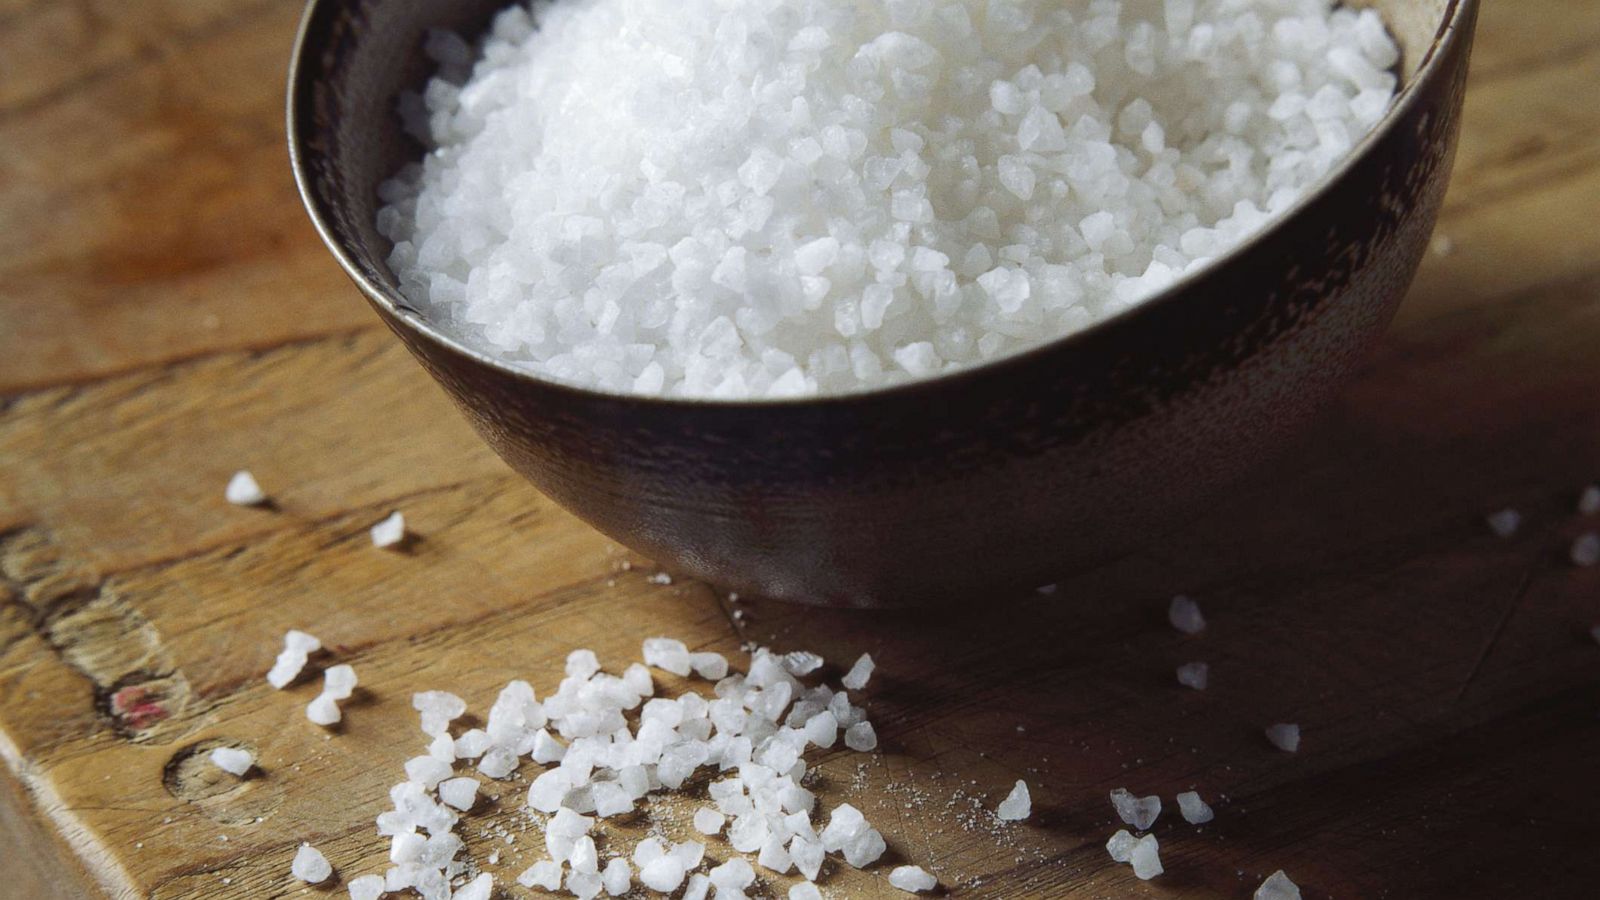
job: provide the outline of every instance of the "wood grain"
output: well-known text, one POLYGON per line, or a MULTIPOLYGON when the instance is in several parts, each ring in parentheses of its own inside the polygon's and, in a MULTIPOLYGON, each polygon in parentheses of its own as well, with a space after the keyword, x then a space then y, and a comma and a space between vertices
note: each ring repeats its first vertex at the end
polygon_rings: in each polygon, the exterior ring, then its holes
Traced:
MULTIPOLYGON (((10 773, 0 794, 0 839, 22 863, 1 865, 0 897, 272 898, 303 894, 286 869, 300 840, 317 841, 344 880, 385 864, 371 821, 423 740, 408 704, 415 689, 456 689, 480 712, 513 676, 552 690, 567 649, 589 645, 612 667, 636 659, 641 638, 660 633, 731 653, 744 641, 815 649, 841 662, 870 649, 882 667, 867 695, 883 752, 820 758, 823 802, 859 804, 889 837, 892 858, 927 865, 960 897, 1247 897, 1267 872, 1284 867, 1311 897, 1590 897, 1599 878, 1600 653, 1586 631, 1600 620, 1600 571, 1572 568, 1563 553, 1586 523, 1572 512, 1576 493, 1600 468, 1600 107, 1583 99, 1600 83, 1600 10, 1585 0, 1485 4, 1457 173, 1440 228, 1452 251, 1429 259, 1390 336, 1316 432, 1197 521, 1179 523, 1140 553, 1039 596, 977 598, 959 610, 867 614, 727 601, 702 584, 655 585, 650 564, 619 550, 522 483, 494 459, 347 287, 303 220, 281 148, 281 72, 297 10, 284 3, 0 3, 0 430, 0 752, 10 773), (1119 785, 1166 798, 1193 786, 1217 807, 1217 821, 1197 830, 1168 812, 1156 826, 1167 874, 1144 884, 1101 849, 1116 824, 1105 793, 1119 785), (311 627, 364 684, 336 734, 303 720, 312 682, 275 692, 261 680, 286 627, 311 627), (1035 818, 1003 829, 983 815, 1019 776, 1034 786, 1035 818), (234 509, 219 497, 228 474, 248 466, 275 499, 270 509, 234 509), (237 783, 199 761, 220 741, 253 748, 262 771, 237 783), (1164 624, 1165 600, 1180 590, 1201 599, 1211 628, 1187 639, 1164 624), (402 554, 373 550, 365 528, 399 507, 419 536, 402 554), (1299 721, 1306 739, 1295 756, 1272 750, 1260 732, 1271 721, 1299 721), (1527 525, 1509 541, 1488 535, 1480 517, 1505 505, 1523 510, 1527 525), (1178 688, 1171 670, 1190 659, 1210 662, 1213 687, 1201 694, 1178 688)), ((533 765, 501 784, 464 832, 470 854, 505 884, 543 850, 519 805, 533 765)), ((607 828, 607 842, 622 847, 650 827, 684 835, 692 802, 664 799, 645 817, 607 828)), ((896 897, 883 869, 830 872, 824 887, 838 897, 896 897)))

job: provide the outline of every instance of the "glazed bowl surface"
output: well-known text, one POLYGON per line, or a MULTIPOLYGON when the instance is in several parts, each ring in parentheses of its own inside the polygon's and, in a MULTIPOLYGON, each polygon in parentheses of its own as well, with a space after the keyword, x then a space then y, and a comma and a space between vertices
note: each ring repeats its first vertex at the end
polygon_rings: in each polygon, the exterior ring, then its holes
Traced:
POLYGON ((506 0, 310 0, 289 72, 289 134, 292 163, 307 208, 323 239, 371 305, 503 459, 555 500, 612 538, 678 571, 736 591, 810 603, 863 606, 982 601, 1054 582, 1157 539, 1290 439, 1328 402, 1390 320, 1412 279, 1429 239, 1453 161, 1478 0, 1370 0, 1353 5, 1378 7, 1403 47, 1401 95, 1383 123, 1317 189, 1250 240, 1148 301, 1084 331, 999 361, 935 378, 847 395, 779 401, 722 402, 623 396, 543 380, 473 349, 408 305, 386 263, 391 247, 375 228, 378 185, 425 151, 402 130, 396 99, 432 75, 420 47, 430 27, 478 35, 506 0))

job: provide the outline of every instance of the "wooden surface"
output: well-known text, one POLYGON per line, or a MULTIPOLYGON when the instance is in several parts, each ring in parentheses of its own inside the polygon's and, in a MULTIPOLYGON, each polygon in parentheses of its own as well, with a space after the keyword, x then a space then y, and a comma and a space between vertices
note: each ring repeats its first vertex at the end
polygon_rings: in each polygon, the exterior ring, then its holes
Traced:
MULTIPOLYGON (((387 854, 371 823, 421 738, 407 700, 414 689, 455 689, 481 711, 509 677, 553 689, 566 650, 589 645, 612 667, 636 658, 641 637, 663 633, 727 652, 749 639, 845 659, 870 648, 882 673, 867 693, 884 752, 822 760, 824 803, 857 803, 887 834, 893 857, 926 865, 960 896, 1244 898, 1269 871, 1284 867, 1311 897, 1590 897, 1600 881, 1600 650, 1585 632, 1600 619, 1600 573, 1565 563, 1566 543, 1586 526, 1572 514, 1576 488, 1600 477, 1600 12, 1591 0, 1486 3, 1456 179, 1441 227, 1454 253, 1432 256, 1385 344, 1313 436, 1199 522, 1183 523, 1143 553, 1040 598, 973 597, 971 609, 930 615, 827 612, 749 602, 742 621, 704 585, 649 583, 651 569, 553 507, 491 456, 343 281, 306 222, 291 186, 281 134, 281 76, 299 4, 0 0, 0 758, 0 897, 299 897, 287 865, 301 839, 320 844, 344 878, 380 869, 387 854), (314 685, 273 692, 262 680, 286 627, 309 627, 362 677, 341 732, 329 736, 301 716, 314 685), (1194 786, 1218 809, 1215 824, 1197 831, 1169 811, 1156 827, 1167 874, 1143 884, 1100 849, 1116 824, 1105 793, 1119 785, 1166 798, 1194 786), (1033 784, 1036 816, 1024 825, 996 830, 971 808, 993 805, 1018 776, 1033 784), (263 772, 240 785, 207 769, 195 754, 224 740, 254 748, 263 772), (373 550, 365 527, 401 507, 421 538, 403 555, 373 550), (227 507, 220 488, 238 467, 250 467, 277 501, 269 511, 227 507), (1184 639, 1164 624, 1168 596, 1194 594, 1212 621, 1205 635, 1184 639), (1480 516, 1503 505, 1524 510, 1527 526, 1511 541, 1488 536, 1480 516), (1195 658, 1212 664, 1212 688, 1195 694, 1173 684, 1173 666, 1195 658), (1273 720, 1302 723, 1302 751, 1279 754, 1260 735, 1273 720)), ((518 806, 531 763, 465 831, 470 853, 505 882, 542 854, 535 831, 506 846, 488 827, 525 828, 518 806)), ((882 867, 827 878, 833 896, 892 896, 882 867)), ((661 827, 680 829, 684 804, 658 804, 661 827)))

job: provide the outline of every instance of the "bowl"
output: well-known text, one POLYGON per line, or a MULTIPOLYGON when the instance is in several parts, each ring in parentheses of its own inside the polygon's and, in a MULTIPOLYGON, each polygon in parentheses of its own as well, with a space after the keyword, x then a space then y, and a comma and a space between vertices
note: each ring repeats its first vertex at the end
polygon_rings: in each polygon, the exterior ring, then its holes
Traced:
POLYGON ((1292 438, 1329 400, 1389 322, 1425 251, 1453 162, 1477 0, 1356 0, 1380 10, 1403 47, 1401 96, 1386 118, 1319 187, 1250 240, 1146 302, 1081 332, 992 363, 930 379, 846 395, 777 401, 726 402, 622 396, 549 381, 497 361, 446 333, 408 305, 385 262, 391 246, 375 229, 378 184, 424 152, 401 128, 396 97, 423 84, 432 72, 419 48, 429 27, 479 35, 505 0, 311 0, 304 15, 291 64, 288 109, 292 165, 309 215, 336 258, 374 309, 503 459, 550 497, 617 541, 676 570, 740 592, 809 603, 871 607, 986 600, 1052 583, 1154 541, 1292 438))

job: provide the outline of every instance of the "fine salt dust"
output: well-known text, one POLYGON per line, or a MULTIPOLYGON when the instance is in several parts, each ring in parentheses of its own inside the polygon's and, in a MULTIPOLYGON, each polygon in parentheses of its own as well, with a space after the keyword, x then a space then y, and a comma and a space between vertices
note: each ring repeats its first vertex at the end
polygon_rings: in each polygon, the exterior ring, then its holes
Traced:
POLYGON ((1289 879, 1283 870, 1278 870, 1270 875, 1258 888, 1253 895, 1253 900, 1301 900, 1302 895, 1297 885, 1289 879))
POLYGON ((441 74, 404 108, 409 126, 435 149, 382 187, 378 229, 395 243, 389 262, 406 296, 445 328, 509 362, 554 379, 624 393, 721 398, 780 397, 856 390, 963 368, 1069 334, 1132 306, 1225 252, 1304 195, 1383 117, 1393 97, 1398 50, 1377 14, 1325 0, 1172 0, 1123 4, 1074 0, 933 0, 923 3, 860 4, 846 0, 595 0, 506 9, 475 51, 457 36, 434 33, 428 43, 441 74))

